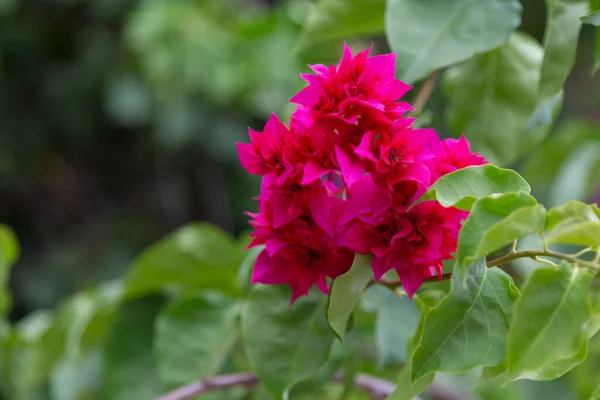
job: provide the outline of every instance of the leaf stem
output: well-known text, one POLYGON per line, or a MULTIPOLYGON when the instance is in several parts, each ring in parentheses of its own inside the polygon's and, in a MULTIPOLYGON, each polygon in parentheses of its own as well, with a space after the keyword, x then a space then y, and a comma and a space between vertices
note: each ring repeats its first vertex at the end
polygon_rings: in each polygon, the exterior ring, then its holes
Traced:
POLYGON ((517 245, 518 241, 519 240, 515 239, 512 244, 511 251, 511 253, 516 253, 517 245))
POLYGON ((413 101, 413 105, 414 109, 410 113, 411 116, 416 116, 421 113, 423 109, 430 97, 435 87, 435 81, 440 70, 435 70, 429 74, 422 84, 413 101))

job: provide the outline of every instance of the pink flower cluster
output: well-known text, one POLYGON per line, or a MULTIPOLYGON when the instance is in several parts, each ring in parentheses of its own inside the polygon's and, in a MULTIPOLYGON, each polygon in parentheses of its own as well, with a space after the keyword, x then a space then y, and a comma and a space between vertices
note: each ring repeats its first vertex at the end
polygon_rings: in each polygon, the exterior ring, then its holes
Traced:
POLYGON ((466 213, 455 208, 445 208, 434 201, 426 201, 408 209, 439 177, 460 168, 486 163, 482 156, 472 153, 465 138, 441 140, 432 129, 413 128, 414 119, 402 116, 413 107, 398 100, 412 87, 394 78, 395 53, 369 57, 370 48, 355 55, 345 45, 343 57, 338 66, 312 65, 313 74, 300 75, 309 85, 290 100, 298 105, 287 127, 273 114, 261 132, 249 130, 251 144, 237 144, 241 164, 249 173, 263 176, 257 214, 249 213, 254 230, 252 246, 265 245, 254 266, 252 283, 287 284, 292 288, 292 302, 316 284, 324 293, 328 293, 328 278, 334 279, 350 269, 355 253, 372 254, 372 267, 375 278, 379 279, 390 270, 396 271, 408 295, 412 296, 426 278, 441 273, 442 261, 451 258, 456 248, 458 232, 466 213))

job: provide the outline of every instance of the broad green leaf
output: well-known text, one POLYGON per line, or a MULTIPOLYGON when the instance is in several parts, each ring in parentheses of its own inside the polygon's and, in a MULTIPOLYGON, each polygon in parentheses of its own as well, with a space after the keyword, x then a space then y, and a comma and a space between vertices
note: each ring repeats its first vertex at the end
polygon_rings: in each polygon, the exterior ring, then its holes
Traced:
POLYGON ((516 159, 521 153, 521 134, 526 128, 538 105, 538 91, 543 52, 541 46, 533 39, 521 33, 514 33, 507 42, 498 48, 486 53, 478 55, 464 63, 448 70, 446 74, 444 88, 449 100, 447 114, 448 124, 456 136, 464 132, 470 141, 473 149, 485 155, 491 163, 507 164, 516 159))
POLYGON ((378 34, 384 31, 384 20, 385 0, 317 0, 303 25, 303 30, 297 45, 297 50, 303 50, 319 42, 343 39, 364 35, 371 35, 378 34))
POLYGON ((429 189, 425 194, 414 203, 415 204, 428 200, 437 200, 442 206, 447 207, 453 206, 463 210, 470 210, 473 204, 477 199, 494 194, 523 191, 529 193, 531 189, 527 182, 515 171, 508 169, 502 169, 490 164, 467 167, 455 171, 439 178, 429 189))
POLYGON ((600 247, 600 221, 594 221, 566 220, 554 227, 554 228, 547 237, 547 243, 560 243, 578 245, 588 247, 596 248, 600 247))
MULTIPOLYGON (((420 317, 420 313, 415 304, 417 296, 412 301, 406 297, 401 297, 387 288, 378 285, 374 285, 368 289, 365 295, 364 304, 365 309, 376 312, 375 331, 375 342, 377 349, 377 363, 380 370, 406 363, 406 348, 405 344, 417 329, 420 317)), ((424 291, 420 296, 431 291, 424 291)))
POLYGON ((590 205, 574 200, 553 208, 548 211, 548 217, 546 229, 550 230, 556 227, 558 224, 569 220, 574 221, 585 221, 600 222, 600 209, 594 204, 590 204, 590 205))
POLYGON ((580 349, 585 339, 584 325, 590 316, 591 311, 590 290, 589 286, 592 276, 590 271, 573 267, 563 262, 559 268, 541 268, 534 271, 525 284, 522 295, 515 308, 513 320, 508 336, 508 367, 511 375, 534 371, 554 361, 573 357, 580 349))
POLYGON ((398 54, 397 59, 398 77, 405 82, 413 83, 434 70, 468 59, 477 53, 485 52, 500 46, 521 23, 521 4, 515 0, 389 0, 386 12, 386 35, 391 48, 398 54))
POLYGON ((368 285, 373 276, 371 268, 371 257, 359 254, 356 254, 352 267, 349 271, 335 279, 331 287, 327 309, 327 317, 329 324, 339 339, 343 341, 348 321, 356 304, 368 285))
POLYGON ((164 298, 160 296, 155 296, 133 300, 125 304, 120 308, 106 340, 104 349, 102 370, 104 395, 101 397, 109 400, 146 400, 154 398, 162 393, 152 349, 154 326, 157 314, 164 303, 164 298))
POLYGON ((546 0, 547 19, 546 24, 546 31, 544 39, 544 56, 541 69, 539 93, 540 102, 544 102, 554 96, 561 91, 565 81, 574 63, 581 24, 579 17, 587 12, 589 6, 583 1, 577 2, 566 0, 546 0))
POLYGON ((582 17, 581 16, 581 21, 586 24, 589 24, 597 27, 600 26, 600 10, 596 10, 582 17))
POLYGON ((469 215, 459 233, 458 248, 458 257, 459 265, 464 271, 472 262, 485 256, 511 243, 515 240, 532 233, 543 232, 546 226, 546 210, 531 196, 523 192, 499 194, 480 198, 473 206, 469 215))
POLYGON ((519 293, 509 276, 499 268, 487 269, 484 257, 475 263, 466 273, 464 282, 456 267, 452 280, 452 289, 446 298, 435 308, 425 315, 421 338, 417 346, 412 362, 411 380, 415 381, 423 376, 436 372, 463 373, 479 365, 489 366, 499 364, 505 359, 506 340, 513 304, 519 293))
POLYGON ((524 373, 519 376, 518 379, 543 380, 553 380, 559 378, 572 369, 583 362, 586 358, 588 354, 588 349, 589 341, 600 329, 600 314, 596 311, 592 315, 584 324, 583 329, 585 337, 582 345, 575 355, 569 358, 556 360, 544 366, 537 370, 524 373))
POLYGON ((325 318, 326 299, 321 293, 312 292, 307 296, 300 297, 290 308, 289 301, 292 293, 289 287, 280 285, 274 286, 255 285, 242 312, 241 327, 243 340, 248 357, 262 384, 264 384, 274 397, 287 399, 290 390, 296 384, 314 376, 327 359, 334 335, 325 318))
POLYGON ((126 295, 130 297, 137 297, 163 290, 190 290, 202 288, 220 289, 237 294, 236 272, 245 255, 228 234, 216 227, 205 223, 194 223, 181 228, 147 249, 135 262, 126 280, 126 295))
POLYGON ((174 300, 161 310, 156 320, 155 331, 154 348, 160 379, 166 389, 170 389, 190 383, 202 377, 220 372, 230 354, 234 344, 238 337, 237 319, 239 308, 235 301, 226 297, 215 294, 207 294, 201 293, 174 300))
POLYGON ((292 387, 289 397, 292 400, 302 396, 302 398, 310 399, 309 395, 318 393, 321 394, 323 390, 323 386, 330 383, 336 373, 342 368, 343 364, 356 355, 357 346, 359 343, 354 332, 350 332, 343 343, 338 340, 334 340, 327 360, 312 377, 307 380, 302 381, 292 387))

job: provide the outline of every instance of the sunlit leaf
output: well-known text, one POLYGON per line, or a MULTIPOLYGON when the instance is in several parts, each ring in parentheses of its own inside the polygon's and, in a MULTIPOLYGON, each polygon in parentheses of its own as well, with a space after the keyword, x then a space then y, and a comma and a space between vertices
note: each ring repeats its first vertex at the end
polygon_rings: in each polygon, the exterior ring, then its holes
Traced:
POLYGON ((371 268, 371 257, 357 254, 350 270, 344 274, 336 278, 331 286, 327 310, 327 317, 329 324, 337 336, 342 340, 344 339, 347 323, 358 300, 365 290, 373 275, 371 268))
POLYGON ((479 199, 472 208, 469 216, 460 231, 458 245, 458 258, 460 267, 464 270, 474 261, 491 253, 529 234, 544 231, 546 226, 546 210, 531 196, 523 192, 489 196, 479 199))
POLYGON ((566 220, 554 227, 547 238, 548 243, 560 243, 578 245, 588 247, 596 248, 600 247, 600 221, 595 221, 566 220))
POLYGON ((397 61, 398 78, 406 82, 411 83, 425 76, 432 71, 467 59, 477 53, 488 51, 501 45, 519 25, 521 20, 521 4, 514 0, 457 0, 453 1, 437 0, 389 0, 386 12, 386 35, 391 48, 398 54, 397 61))
POLYGON ((526 282, 520 299, 516 304, 513 321, 508 336, 508 367, 511 375, 534 371, 554 361, 574 357, 586 339, 584 325, 590 316, 591 310, 589 287, 592 276, 590 271, 571 266, 563 262, 559 268, 542 268, 535 270, 526 282))
POLYGON ((138 257, 126 279, 126 295, 130 297, 136 297, 163 290, 186 290, 204 288, 220 289, 234 293, 238 292, 236 277, 237 270, 245 255, 230 236, 218 228, 209 224, 201 223, 193 223, 180 229, 150 247, 138 257))
POLYGON ((530 186, 519 174, 512 170, 508 169, 502 169, 490 164, 479 166, 473 166, 457 170, 438 179, 421 198, 414 203, 415 204, 428 200, 436 200, 445 207, 453 206, 460 209, 466 210, 470 210, 473 204, 477 199, 494 194, 522 191, 528 193, 530 192, 530 186))

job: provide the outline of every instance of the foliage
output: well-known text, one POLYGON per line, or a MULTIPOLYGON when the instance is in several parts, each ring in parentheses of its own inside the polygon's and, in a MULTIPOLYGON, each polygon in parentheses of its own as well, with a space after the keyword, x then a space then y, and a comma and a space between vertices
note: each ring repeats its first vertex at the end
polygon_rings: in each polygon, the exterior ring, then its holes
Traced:
MULTIPOLYGON (((591 25, 597 36, 594 69, 600 67, 600 2, 546 0, 547 18, 543 43, 518 30, 523 9, 516 0, 421 0, 353 1, 318 0, 311 4, 299 1, 265 12, 230 13, 220 2, 140 2, 132 12, 124 33, 129 51, 138 56, 142 79, 128 71, 115 71, 107 88, 107 112, 122 126, 152 125, 153 140, 175 150, 206 143, 204 151, 226 159, 234 149, 233 141, 244 138, 244 128, 237 125, 230 136, 196 137, 196 125, 216 122, 215 109, 237 103, 250 110, 249 121, 283 109, 282 103, 301 85, 295 75, 305 61, 323 57, 342 40, 359 41, 367 35, 377 36, 375 50, 382 48, 382 34, 396 55, 397 77, 416 86, 417 97, 425 93, 420 108, 427 107, 427 87, 441 85, 446 110, 428 109, 449 134, 468 137, 473 150, 485 155, 492 163, 461 168, 440 177, 410 208, 426 202, 465 212, 453 261, 446 264, 438 279, 432 276, 409 300, 393 271, 380 280, 373 279, 370 256, 358 254, 349 270, 331 281, 327 296, 314 289, 290 304, 291 290, 287 286, 251 284, 251 271, 262 247, 248 249, 249 238, 243 233, 237 238, 209 223, 188 223, 142 251, 121 278, 79 291, 50 310, 39 310, 17 321, 8 321, 12 303, 7 280, 19 254, 15 232, 0 224, 0 387, 5 397, 17 400, 150 399, 202 379, 211 399, 365 399, 374 373, 395 383, 388 399, 408 399, 453 391, 483 399, 600 398, 596 380, 600 367, 600 289, 596 277, 600 264, 600 209, 587 203, 594 192, 594 172, 600 164, 600 124, 591 120, 571 119, 551 130, 563 102, 564 84, 572 68, 582 25, 591 25), (234 387, 209 380, 246 371, 252 373, 234 387), (202 103, 203 98, 213 98, 213 107, 202 103), (144 94, 153 86, 152 99, 144 94)), ((235 199, 240 210, 247 206, 247 199, 235 199)), ((15 6, 0 6, 4 13, 15 6)))

